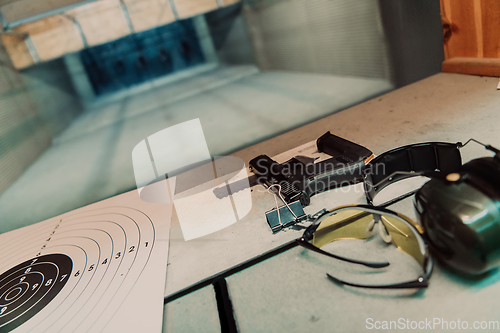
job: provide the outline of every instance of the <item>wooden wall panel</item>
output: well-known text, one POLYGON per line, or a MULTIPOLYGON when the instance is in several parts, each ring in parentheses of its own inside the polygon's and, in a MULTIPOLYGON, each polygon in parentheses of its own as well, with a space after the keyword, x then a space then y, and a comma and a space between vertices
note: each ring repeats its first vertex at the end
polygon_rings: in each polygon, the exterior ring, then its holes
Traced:
POLYGON ((482 20, 483 42, 483 56, 486 58, 500 58, 500 7, 498 4, 498 0, 482 0, 482 20))
POLYGON ((131 32, 124 14, 120 1, 116 0, 100 0, 65 12, 69 15, 72 16, 79 22, 87 40, 88 45, 92 46, 108 42, 130 34, 131 32))
POLYGON ((496 58, 470 58, 454 57, 456 58, 451 58, 444 61, 442 67, 443 72, 476 75, 480 75, 500 77, 500 59, 496 58))
POLYGON ((500 1, 496 0, 441 0, 441 11, 445 36, 444 44, 445 56, 445 60, 443 63, 443 72, 449 72, 483 75, 498 76, 500 69, 500 61, 496 61, 500 56, 500 1))
POLYGON ((123 0, 126 5, 135 31, 137 32, 142 31, 166 24, 175 21, 175 17, 170 4, 169 0, 123 0))
POLYGON ((175 7, 179 18, 186 18, 210 11, 218 8, 217 0, 174 0, 175 7))
POLYGON ((444 12, 445 17, 451 22, 451 24, 457 27, 452 33, 451 37, 446 44, 448 51, 447 53, 448 57, 476 57, 477 55, 476 30, 475 25, 474 4, 474 0, 443 0, 451 4, 446 7, 450 9, 444 12))

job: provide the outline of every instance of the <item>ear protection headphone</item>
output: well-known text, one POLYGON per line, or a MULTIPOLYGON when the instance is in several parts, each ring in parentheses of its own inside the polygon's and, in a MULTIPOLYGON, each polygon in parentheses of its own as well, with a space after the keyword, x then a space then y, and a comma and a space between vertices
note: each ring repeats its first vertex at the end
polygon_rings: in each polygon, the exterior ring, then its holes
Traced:
POLYGON ((408 145, 394 149, 382 154, 371 161, 365 169, 364 184, 367 201, 372 204, 375 196, 384 188, 400 180, 420 175, 432 178, 416 191, 414 204, 417 215, 424 229, 424 237, 439 260, 453 270, 470 275, 479 275, 499 266, 500 262, 500 150, 472 139, 465 144, 457 143, 431 142, 408 145), (485 157, 472 160, 462 166, 460 149, 471 141, 478 143, 495 153, 495 157, 485 157))

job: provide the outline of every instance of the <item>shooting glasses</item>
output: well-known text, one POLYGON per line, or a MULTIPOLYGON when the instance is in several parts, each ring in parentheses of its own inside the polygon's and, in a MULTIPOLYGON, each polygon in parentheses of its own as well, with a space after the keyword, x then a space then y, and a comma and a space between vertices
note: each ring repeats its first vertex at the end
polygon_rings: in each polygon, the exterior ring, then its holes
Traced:
POLYGON ((420 226, 405 216, 385 208, 365 205, 348 205, 329 210, 325 210, 315 216, 315 220, 305 231, 302 237, 297 239, 297 243, 305 248, 330 257, 352 263, 366 266, 371 268, 378 269, 388 266, 388 262, 372 262, 352 259, 336 255, 321 249, 324 245, 343 239, 367 239, 373 237, 377 231, 385 242, 393 245, 414 259, 422 269, 422 274, 414 280, 406 281, 401 281, 385 284, 357 284, 339 279, 327 273, 328 278, 337 283, 354 287, 388 289, 417 288, 424 288, 428 286, 428 281, 432 272, 433 262, 426 244, 420 235, 422 231, 420 226))

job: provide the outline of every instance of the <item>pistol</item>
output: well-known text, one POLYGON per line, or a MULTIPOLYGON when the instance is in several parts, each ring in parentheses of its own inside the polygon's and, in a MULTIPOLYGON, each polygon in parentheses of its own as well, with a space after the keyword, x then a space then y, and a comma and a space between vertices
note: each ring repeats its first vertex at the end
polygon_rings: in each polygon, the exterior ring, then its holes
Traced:
MULTIPOLYGON (((363 180, 363 171, 366 165, 373 157, 373 153, 367 148, 327 132, 318 139, 316 143, 319 152, 326 153, 332 157, 314 164, 314 159, 303 156, 296 156, 285 162, 280 164, 266 155, 260 155, 254 158, 249 162, 250 168, 255 174, 249 178, 250 186, 260 184, 267 188, 275 184, 279 185, 282 198, 289 204, 298 200, 304 207, 310 204, 311 196, 324 191, 354 184, 363 180)), ((220 198, 228 195, 228 189, 216 188, 213 193, 220 198)), ((244 188, 239 188, 237 183, 230 185, 233 193, 244 188)))

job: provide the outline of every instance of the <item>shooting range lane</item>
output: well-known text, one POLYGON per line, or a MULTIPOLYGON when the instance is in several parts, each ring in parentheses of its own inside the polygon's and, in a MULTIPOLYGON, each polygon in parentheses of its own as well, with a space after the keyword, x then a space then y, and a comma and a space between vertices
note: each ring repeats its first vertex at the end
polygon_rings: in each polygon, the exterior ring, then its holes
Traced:
MULTIPOLYGON (((324 263, 314 254, 310 254, 299 248, 295 248, 226 278, 238 328, 241 332, 260 331, 283 331, 287 329, 295 331, 358 331, 366 329, 366 319, 385 320, 438 318, 449 321, 466 320, 470 322, 498 320, 497 306, 500 295, 500 274, 497 270, 484 279, 474 282, 459 278, 436 265, 427 290, 417 293, 386 291, 371 292, 335 285, 326 278, 326 266, 335 270, 330 273, 339 272, 341 267, 332 259, 324 263)), ((371 149, 377 155, 396 147, 413 143, 434 141, 465 142, 471 137, 494 146, 500 145, 500 134, 497 128, 500 121, 498 111, 500 96, 496 88, 499 79, 482 77, 441 73, 384 95, 233 154, 247 162, 259 154, 266 154, 283 163, 276 155, 317 139, 327 131, 371 149)), ((272 235, 263 213, 274 206, 274 198, 261 196, 254 189, 252 196, 254 208, 245 219, 204 239, 183 243, 180 227, 173 221, 166 295, 174 291, 249 259, 259 252, 274 248, 302 233, 291 230, 272 235)), ((357 189, 354 185, 351 192, 336 190, 312 197, 311 206, 306 207, 306 213, 311 213, 324 207, 333 208, 340 204, 355 203, 357 189)), ((469 145, 461 150, 463 162, 491 154, 479 145, 469 145)), ((389 208, 413 218, 412 198, 389 208)), ((181 322, 188 320, 181 312, 169 319, 181 322)), ((206 295, 191 293, 189 297, 198 297, 201 303, 206 295)), ((390 197, 390 189, 386 188, 380 195, 390 197)), ((174 322, 171 327, 180 327, 174 322)))

